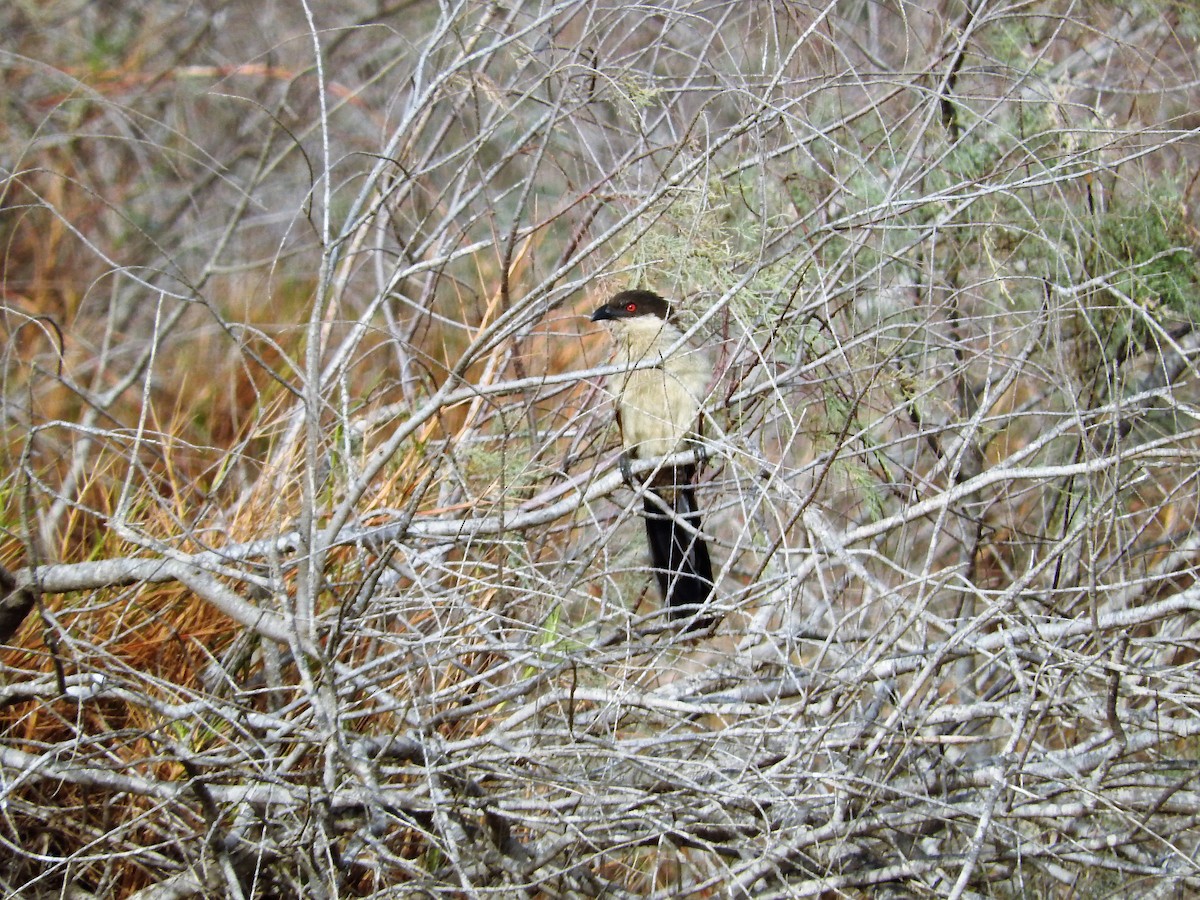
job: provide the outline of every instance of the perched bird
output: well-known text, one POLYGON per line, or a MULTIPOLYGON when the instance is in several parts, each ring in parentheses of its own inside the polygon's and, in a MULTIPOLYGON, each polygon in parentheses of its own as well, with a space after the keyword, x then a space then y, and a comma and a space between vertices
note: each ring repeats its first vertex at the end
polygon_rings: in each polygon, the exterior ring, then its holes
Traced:
MULTIPOLYGON (((616 340, 616 363, 627 368, 614 378, 616 415, 623 445, 622 470, 632 482, 628 460, 663 457, 688 449, 689 440, 699 438, 701 403, 711 377, 711 367, 702 351, 680 345, 681 331, 669 321, 669 304, 660 296, 650 291, 630 290, 618 293, 593 313, 590 320, 608 322, 616 340)), ((673 619, 692 619, 686 630, 707 629, 712 618, 693 618, 713 592, 714 583, 709 551, 700 535, 701 519, 694 492, 695 464, 662 467, 650 476, 643 499, 645 524, 653 568, 673 619)))

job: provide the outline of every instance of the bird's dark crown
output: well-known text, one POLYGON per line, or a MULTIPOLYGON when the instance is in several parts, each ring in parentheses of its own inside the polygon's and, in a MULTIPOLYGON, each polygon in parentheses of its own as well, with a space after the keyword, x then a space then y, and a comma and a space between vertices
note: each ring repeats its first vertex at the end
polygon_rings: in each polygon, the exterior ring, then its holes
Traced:
POLYGON ((591 321, 618 320, 650 315, 666 320, 669 314, 669 305, 666 300, 654 292, 642 290, 624 290, 615 295, 606 303, 595 310, 591 317, 591 321))

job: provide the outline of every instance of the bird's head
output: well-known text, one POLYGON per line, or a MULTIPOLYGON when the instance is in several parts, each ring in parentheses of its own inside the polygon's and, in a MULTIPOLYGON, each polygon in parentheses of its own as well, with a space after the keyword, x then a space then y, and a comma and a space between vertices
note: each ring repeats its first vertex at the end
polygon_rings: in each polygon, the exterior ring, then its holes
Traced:
POLYGON ((643 317, 654 317, 661 321, 666 321, 669 314, 669 305, 665 299, 653 292, 641 290, 626 290, 615 295, 606 303, 595 310, 590 318, 592 322, 603 321, 622 322, 643 317))

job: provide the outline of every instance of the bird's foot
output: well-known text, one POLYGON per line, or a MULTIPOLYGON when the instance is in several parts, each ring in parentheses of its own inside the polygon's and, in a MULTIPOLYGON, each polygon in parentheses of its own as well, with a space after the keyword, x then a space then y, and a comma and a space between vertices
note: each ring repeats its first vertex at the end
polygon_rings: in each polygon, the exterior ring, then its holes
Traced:
POLYGON ((621 452, 618 458, 618 467, 626 484, 635 489, 640 486, 640 481, 634 474, 632 470, 632 459, 627 452, 621 452))

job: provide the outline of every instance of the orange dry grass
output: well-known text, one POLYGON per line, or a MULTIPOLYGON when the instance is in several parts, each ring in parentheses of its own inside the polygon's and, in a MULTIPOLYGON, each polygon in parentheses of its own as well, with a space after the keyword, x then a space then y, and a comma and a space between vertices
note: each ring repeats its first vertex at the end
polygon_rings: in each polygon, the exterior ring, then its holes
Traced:
MULTIPOLYGON (((78 385, 95 396, 108 390, 137 349, 155 338, 135 315, 126 332, 112 335, 121 363, 100 367, 97 349, 110 324, 108 307, 93 296, 103 291, 104 264, 82 250, 61 220, 92 229, 106 210, 87 191, 69 190, 66 178, 46 178, 36 194, 56 207, 61 218, 39 209, 0 220, 4 245, 0 326, 7 340, 3 371, 6 396, 29 413, 23 428, 11 419, 3 440, 5 478, 0 484, 0 560, 10 571, 31 563, 70 562, 145 554, 145 549, 118 536, 115 521, 145 541, 166 541, 186 552, 190 529, 216 519, 247 481, 257 478, 255 459, 271 446, 272 416, 284 391, 260 363, 246 363, 247 349, 271 366, 296 348, 249 336, 236 346, 203 309, 188 314, 163 344, 147 379, 136 383, 99 412, 78 385), (42 533, 48 511, 60 493, 69 500, 52 532, 42 533), (36 559, 26 553, 30 545, 41 547, 36 559), (77 428, 95 415, 92 429, 77 428)), ((213 659, 224 653, 241 629, 179 585, 151 585, 45 597, 0 655, 6 682, 35 682, 42 676, 104 674, 107 685, 171 704, 203 696, 202 674, 213 659)), ((62 761, 102 756, 116 770, 172 782, 185 776, 163 741, 224 741, 218 731, 196 732, 190 723, 170 723, 143 704, 110 697, 82 704, 51 694, 8 704, 0 712, 7 747, 36 755, 55 746, 62 761)), ((156 830, 156 801, 126 795, 118 802, 70 783, 30 779, 12 790, 0 840, 7 848, 79 860, 98 839, 150 849, 161 839, 156 830)), ((301 313, 302 289, 276 304, 246 304, 265 320, 301 313)), ((116 894, 122 897, 146 882, 135 866, 123 871, 116 894)), ((100 864, 74 863, 75 878, 100 883, 100 864)), ((43 159, 46 171, 65 171, 80 160, 43 159)), ((254 511, 239 509, 233 519, 250 522, 254 511)), ((13 190, 7 200, 32 202, 13 190)), ((14 867, 7 876, 20 885, 20 872, 14 867)), ((170 816, 191 815, 178 806, 170 816)))
MULTIPOLYGON (((281 285, 244 276, 210 279, 204 294, 221 298, 221 310, 194 307, 162 341, 150 372, 99 412, 89 438, 75 427, 96 411, 89 397, 108 391, 138 349, 160 339, 151 329, 155 308, 139 309, 111 336, 109 265, 82 245, 65 221, 100 248, 122 240, 112 212, 136 189, 137 172, 126 168, 102 198, 80 187, 96 180, 84 145, 73 154, 55 148, 27 164, 34 175, 12 189, 5 203, 30 204, 30 211, 1 220, 0 327, 8 341, 4 372, 7 395, 30 397, 28 427, 9 429, 4 439, 6 481, 0 482, 0 561, 7 567, 142 555, 160 541, 184 553, 290 529, 301 507, 298 447, 274 459, 273 451, 297 399, 279 381, 295 386, 314 286, 303 277, 281 285), (42 536, 42 517, 60 492, 70 501, 53 531, 42 536), (98 353, 104 339, 120 345, 121 363, 101 363, 98 353), (79 481, 66 488, 76 459, 84 460, 79 481), (25 548, 40 540, 43 558, 31 559, 25 548), (237 326, 228 331, 214 322, 214 311, 237 326)), ((110 685, 172 705, 205 696, 204 672, 245 630, 179 585, 136 585, 42 599, 43 619, 34 611, 0 657, 12 681, 103 672, 110 685)), ((8 746, 35 754, 52 745, 105 756, 112 768, 169 781, 187 778, 164 741, 199 747, 238 739, 219 728, 169 722, 143 704, 113 698, 79 705, 67 698, 16 701, 0 711, 8 746)), ((425 424, 362 499, 359 509, 417 507, 425 514, 446 514, 435 501, 440 484, 427 476, 447 448, 499 432, 498 405, 559 427, 581 411, 588 386, 568 388, 539 403, 512 396, 461 403, 425 424)), ((73 858, 106 834, 143 849, 156 843, 154 802, 125 796, 118 803, 69 784, 31 781, 9 795, 13 831, 0 836, 16 846, 35 833, 44 853, 73 858)), ((597 299, 583 296, 574 310, 551 314, 521 343, 503 342, 465 371, 466 380, 483 384, 597 364, 604 359, 602 330, 571 340, 597 299)), ((450 328, 431 322, 412 351, 422 359, 426 390, 443 382, 470 340, 505 311, 494 259, 472 260, 478 296, 439 297, 439 311, 461 326, 450 328)), ((460 665, 395 677, 386 687, 399 696, 419 690, 451 697, 476 673, 503 672, 504 661, 452 622, 437 625, 458 641, 460 665)), ((346 383, 364 408, 398 401, 385 347, 391 336, 380 331, 363 342, 346 383)), ((493 562, 486 546, 445 577, 459 580, 478 609, 498 602, 500 590, 470 584, 473 565, 493 562)), ((333 585, 353 584, 367 560, 350 548, 330 553, 328 576, 333 585)), ((461 508, 508 499, 505 479, 481 472, 461 508)), ((93 86, 106 96, 147 80, 134 68, 107 71, 93 86)), ((355 724, 366 734, 394 726, 391 713, 373 714, 370 696, 357 697, 366 712, 355 724)), ((350 636, 336 650, 348 662, 369 659, 372 642, 350 636)), ((507 275, 516 292, 535 248, 531 240, 515 255, 507 275)), ((481 733, 491 725, 484 717, 465 717, 444 724, 446 734, 481 733)), ((424 840, 417 832, 395 838, 406 856, 423 852, 424 840)), ((401 630, 429 628, 430 611, 385 626, 401 630)), ((121 896, 147 883, 131 866, 118 885, 121 896)), ((367 442, 385 439, 393 425, 386 423, 367 442)), ((252 661, 238 674, 249 680, 259 663, 252 661)), ((329 592, 322 601, 332 605, 346 599, 329 592)), ((331 322, 331 341, 343 326, 331 322)))

